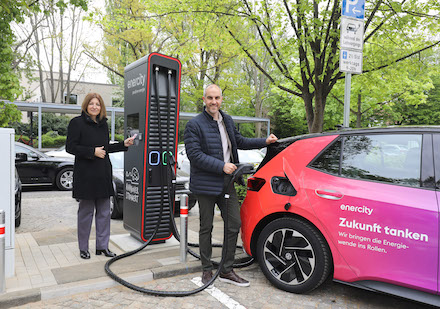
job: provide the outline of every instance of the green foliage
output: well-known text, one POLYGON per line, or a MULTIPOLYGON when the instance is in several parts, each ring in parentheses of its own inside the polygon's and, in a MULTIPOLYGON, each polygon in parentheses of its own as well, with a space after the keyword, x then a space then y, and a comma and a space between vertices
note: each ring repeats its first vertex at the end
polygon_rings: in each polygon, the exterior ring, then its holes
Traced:
MULTIPOLYGON (((45 148, 58 148, 66 144, 66 136, 62 136, 58 134, 59 133, 52 131, 47 132, 47 133, 42 135, 42 147, 45 148)), ((34 145, 38 144, 38 139, 34 139, 34 145)))
MULTIPOLYGON (((179 1, 109 0, 106 13, 89 17, 101 25, 105 32, 104 64, 116 74, 122 75, 126 65, 152 52, 159 52, 179 58, 182 64, 181 111, 196 112, 201 111, 203 87, 210 83, 218 83, 224 91, 224 110, 233 115, 258 116, 271 115, 275 133, 281 137, 333 129, 335 125, 342 123, 343 113, 341 102, 344 92, 343 73, 339 71, 340 1, 323 0, 319 1, 263 1, 187 0, 179 1), (258 74, 263 77, 262 88, 258 82, 258 74), (260 73, 251 70, 258 66, 260 73)), ((352 126, 355 120, 361 120, 361 126, 368 126, 371 122, 387 123, 392 119, 398 119, 401 112, 393 112, 397 103, 412 106, 423 104, 432 85, 430 78, 438 66, 431 65, 426 55, 437 42, 440 25, 436 16, 440 9, 440 1, 405 0, 401 2, 365 1, 366 22, 363 66, 364 74, 353 76, 351 106, 356 113, 359 98, 359 117, 351 116, 352 126)), ((243 133, 251 135, 253 130, 251 126, 244 126, 243 133)))
POLYGON ((122 134, 115 134, 115 140, 119 142, 125 141, 124 140, 124 135, 122 134))
MULTIPOLYGON (((59 135, 63 135, 66 136, 67 134, 67 128, 71 118, 67 116, 61 116, 50 113, 43 113, 42 116, 42 132, 43 134, 47 133, 51 131, 58 132, 59 135)), ((34 115, 34 123, 36 124, 38 120, 36 115, 35 117, 34 115)))
POLYGON ((430 90, 427 94, 427 99, 419 104, 415 105, 410 105, 403 102, 396 103, 393 107, 392 113, 393 114, 389 113, 389 122, 393 121, 394 124, 411 125, 439 125, 440 121, 440 112, 439 108, 440 102, 440 75, 433 78, 434 88, 430 90))
MULTIPOLYGON (((67 116, 63 115, 56 115, 52 113, 42 113, 42 122, 41 126, 42 130, 42 135, 52 131, 55 132, 59 135, 66 136, 67 134, 67 128, 71 118, 67 116)), ((31 131, 30 123, 22 123, 17 121, 10 124, 15 130, 15 135, 24 135, 29 136, 31 131)), ((33 125, 32 132, 33 136, 37 136, 38 127, 37 129, 38 118, 34 112, 33 121, 33 125)))
MULTIPOLYGON (((45 148, 58 148, 66 144, 66 136, 61 136, 56 132, 51 131, 47 133, 42 135, 42 147, 45 148)), ((30 140, 30 137, 25 135, 19 135, 15 134, 15 140, 18 141, 24 141, 24 143, 29 144, 30 140)), ((33 141, 33 145, 35 148, 37 144, 38 146, 38 138, 34 138, 33 141)))
POLYGON ((270 116, 272 128, 272 132, 279 138, 284 138, 308 133, 307 122, 303 107, 302 102, 295 97, 288 97, 282 93, 278 93, 269 98, 269 104, 271 108, 270 116))
POLYGON ((22 92, 19 84, 19 80, 17 74, 13 67, 13 63, 15 56, 12 46, 14 42, 15 37, 11 28, 10 23, 14 21, 19 22, 23 22, 23 12, 28 9, 25 0, 2 0, 0 4, 0 31, 1 35, 0 44, 0 99, 4 99, 12 101, 22 92))
POLYGON ((21 116, 21 113, 14 104, 9 104, 2 102, 0 102, 0 127, 8 127, 12 123, 15 121, 19 121, 21 116))
POLYGON ((247 192, 247 180, 250 176, 251 175, 246 175, 242 177, 244 185, 236 183, 234 183, 239 203, 240 206, 243 202, 246 196, 247 192))

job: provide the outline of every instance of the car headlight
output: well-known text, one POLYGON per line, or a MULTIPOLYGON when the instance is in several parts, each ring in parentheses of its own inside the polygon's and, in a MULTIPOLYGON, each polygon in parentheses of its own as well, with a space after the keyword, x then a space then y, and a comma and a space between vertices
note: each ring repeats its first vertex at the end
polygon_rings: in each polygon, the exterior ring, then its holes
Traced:
POLYGON ((189 190, 189 182, 185 182, 184 187, 186 190, 189 190))

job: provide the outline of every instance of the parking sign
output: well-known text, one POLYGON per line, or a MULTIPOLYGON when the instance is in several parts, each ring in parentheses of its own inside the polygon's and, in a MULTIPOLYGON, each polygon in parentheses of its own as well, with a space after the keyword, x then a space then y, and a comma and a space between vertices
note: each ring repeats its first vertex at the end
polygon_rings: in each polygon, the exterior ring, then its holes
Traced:
POLYGON ((358 19, 364 19, 365 7, 365 0, 343 0, 342 3, 342 16, 350 17, 358 19))

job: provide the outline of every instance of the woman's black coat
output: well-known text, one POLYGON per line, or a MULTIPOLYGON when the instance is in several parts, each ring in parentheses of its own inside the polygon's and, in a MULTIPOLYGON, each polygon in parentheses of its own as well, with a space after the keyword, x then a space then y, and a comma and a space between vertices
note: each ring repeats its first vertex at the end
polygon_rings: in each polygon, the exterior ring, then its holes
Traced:
POLYGON ((83 111, 81 116, 76 117, 71 120, 68 127, 68 133, 66 143, 66 151, 71 154, 75 155, 73 182, 73 197, 77 199, 88 199, 107 198, 114 195, 114 189, 112 183, 112 167, 108 154, 112 152, 125 151, 128 149, 123 142, 113 144, 109 144, 109 132, 106 118, 96 123, 83 111), (104 146, 106 153, 105 157, 102 159, 95 156, 95 147, 100 147, 104 146))

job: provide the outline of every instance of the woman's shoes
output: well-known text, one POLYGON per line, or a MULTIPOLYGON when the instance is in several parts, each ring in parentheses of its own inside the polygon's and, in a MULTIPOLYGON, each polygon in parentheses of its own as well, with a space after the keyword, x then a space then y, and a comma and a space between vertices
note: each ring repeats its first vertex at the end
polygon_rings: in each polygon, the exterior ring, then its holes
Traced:
MULTIPOLYGON (((96 253, 96 255, 100 255, 103 254, 107 257, 115 257, 116 255, 116 254, 112 252, 108 249, 98 250, 97 248, 96 253)), ((80 257, 83 259, 90 259, 90 255, 89 251, 84 251, 80 250, 80 257)))
POLYGON ((90 255, 89 251, 84 251, 80 250, 80 257, 83 259, 90 259, 90 255))
POLYGON ((112 252, 108 249, 105 249, 101 250, 97 249, 96 251, 96 255, 100 255, 103 254, 107 257, 115 257, 116 255, 116 254, 112 252))

